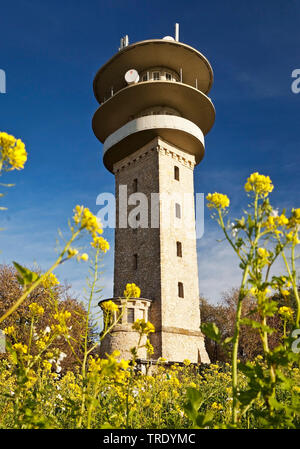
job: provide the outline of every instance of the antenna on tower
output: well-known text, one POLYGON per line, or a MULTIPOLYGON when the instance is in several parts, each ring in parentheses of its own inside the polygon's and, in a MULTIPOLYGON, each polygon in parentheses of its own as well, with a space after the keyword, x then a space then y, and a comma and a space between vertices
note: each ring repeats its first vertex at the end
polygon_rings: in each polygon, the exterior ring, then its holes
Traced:
POLYGON ((179 23, 175 23, 175 41, 179 41, 179 23))
POLYGON ((128 35, 126 35, 120 39, 120 46, 119 51, 128 46, 129 44, 129 40, 128 35))

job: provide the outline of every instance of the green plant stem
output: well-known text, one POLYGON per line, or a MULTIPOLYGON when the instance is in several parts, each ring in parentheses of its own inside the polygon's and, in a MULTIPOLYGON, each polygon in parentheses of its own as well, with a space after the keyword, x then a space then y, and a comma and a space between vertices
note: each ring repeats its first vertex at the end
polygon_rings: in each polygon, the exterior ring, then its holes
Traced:
POLYGON ((238 393, 238 382, 237 359, 239 341, 240 323, 242 307, 242 301, 245 296, 244 291, 244 287, 247 279, 249 268, 249 262, 245 267, 244 271, 240 289, 239 294, 236 312, 235 323, 235 327, 233 339, 232 362, 232 391, 233 395, 232 412, 232 423, 235 424, 237 423, 238 401, 237 395, 238 393))
POLYGON ((29 286, 16 302, 9 308, 7 312, 3 313, 5 314, 0 317, 0 323, 2 322, 16 310, 23 302, 36 287, 42 282, 44 278, 54 271, 61 262, 63 258, 64 255, 69 248, 71 244, 79 234, 81 230, 79 230, 75 232, 67 243, 60 255, 53 265, 45 273, 29 286))
MULTIPOLYGON (((91 306, 94 294, 95 287, 98 279, 98 264, 99 250, 98 248, 95 255, 94 270, 94 274, 89 296, 88 303, 88 307, 86 317, 85 327, 84 342, 84 352, 83 357, 81 375, 82 373, 83 390, 81 406, 81 410, 80 417, 78 423, 78 427, 81 428, 83 419, 85 405, 86 399, 86 392, 87 388, 86 383, 86 366, 88 354, 89 354, 88 349, 88 339, 89 321, 91 306)), ((90 413, 89 416, 89 421, 90 419, 90 413)))

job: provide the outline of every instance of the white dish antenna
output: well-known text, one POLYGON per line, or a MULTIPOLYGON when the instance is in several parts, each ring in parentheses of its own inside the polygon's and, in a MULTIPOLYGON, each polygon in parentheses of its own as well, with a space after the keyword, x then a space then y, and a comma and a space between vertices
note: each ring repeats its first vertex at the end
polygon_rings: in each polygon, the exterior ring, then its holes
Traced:
POLYGON ((171 36, 166 36, 162 38, 164 39, 162 40, 172 41, 176 40, 171 36))
POLYGON ((139 80, 139 76, 138 72, 135 69, 131 69, 127 71, 125 75, 125 81, 129 84, 137 83, 139 80))

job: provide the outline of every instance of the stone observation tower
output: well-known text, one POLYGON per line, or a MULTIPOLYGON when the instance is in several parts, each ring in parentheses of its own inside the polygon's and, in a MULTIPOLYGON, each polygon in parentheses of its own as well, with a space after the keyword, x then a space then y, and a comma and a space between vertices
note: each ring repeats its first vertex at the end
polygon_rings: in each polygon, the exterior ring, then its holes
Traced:
MULTIPOLYGON (((208 363, 209 359, 204 346, 204 337, 200 330, 199 292, 196 244, 193 169, 204 156, 204 137, 212 127, 215 117, 214 107, 207 95, 213 83, 213 71, 207 59, 195 49, 178 41, 178 23, 175 27, 175 39, 169 36, 159 39, 146 40, 129 45, 127 36, 121 40, 121 48, 96 74, 93 86, 95 96, 100 105, 93 118, 93 131, 103 145, 103 161, 106 168, 114 174, 116 187, 116 219, 115 242, 114 291, 113 300, 121 309, 124 303, 123 292, 127 283, 135 283, 141 288, 141 298, 130 299, 122 319, 102 342, 101 349, 102 354, 119 348, 123 357, 128 357, 130 348, 137 344, 137 334, 132 329, 132 323, 139 318, 151 321, 157 330, 150 337, 154 350, 153 359, 163 357, 169 361, 180 362, 187 358, 192 362, 208 363), (192 201, 187 208, 182 199, 185 194, 190 195, 192 201), (188 214, 190 227, 179 226, 188 214), (161 198, 168 195, 176 199, 170 204, 161 198), (170 225, 162 225, 166 217, 170 218, 170 225), (148 199, 148 207, 140 198, 148 199), (147 224, 141 219, 147 217, 147 224)), ((146 349, 140 349, 139 358, 146 358, 146 349)))

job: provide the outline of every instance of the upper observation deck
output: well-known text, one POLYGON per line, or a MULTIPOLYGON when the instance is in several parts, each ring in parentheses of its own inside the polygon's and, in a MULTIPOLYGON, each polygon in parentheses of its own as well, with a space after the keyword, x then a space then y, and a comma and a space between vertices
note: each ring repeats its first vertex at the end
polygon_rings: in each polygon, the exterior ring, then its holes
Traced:
POLYGON ((215 119, 215 109, 207 95, 213 83, 213 71, 207 59, 199 52, 190 46, 177 41, 166 39, 156 39, 138 42, 124 47, 109 60, 105 65, 100 68, 95 77, 93 87, 95 96, 100 106, 94 115, 92 124, 95 135, 104 145, 104 162, 107 168, 111 171, 114 163, 134 151, 135 145, 143 145, 152 138, 159 135, 170 142, 182 147, 186 151, 195 155, 197 164, 202 159, 204 152, 204 137, 212 127, 215 119), (137 74, 136 78, 130 82, 124 78, 126 73, 133 72, 137 74))

